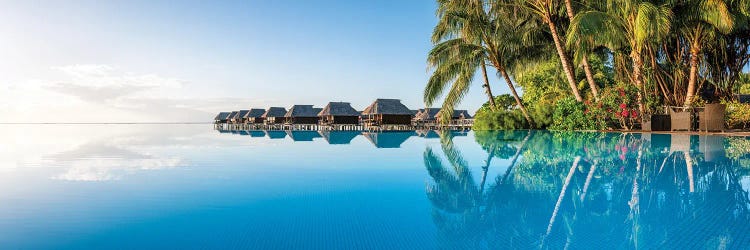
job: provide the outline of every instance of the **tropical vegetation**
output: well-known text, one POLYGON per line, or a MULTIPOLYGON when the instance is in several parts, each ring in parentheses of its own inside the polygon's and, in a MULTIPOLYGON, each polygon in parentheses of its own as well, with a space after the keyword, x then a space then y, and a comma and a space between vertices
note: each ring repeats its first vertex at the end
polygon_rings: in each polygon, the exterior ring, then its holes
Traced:
POLYGON ((591 248, 590 242, 621 248, 645 249, 678 248, 731 249, 746 246, 750 241, 744 234, 750 221, 750 201, 745 183, 750 170, 750 140, 744 137, 702 137, 686 135, 517 130, 513 131, 476 131, 474 138, 485 152, 480 162, 464 156, 460 142, 455 145, 451 133, 442 132, 440 145, 427 145, 423 156, 425 168, 430 177, 425 186, 426 195, 432 205, 432 217, 438 232, 440 248, 451 249, 504 248, 537 249, 568 249, 591 248), (723 204, 727 209, 717 209, 717 204, 723 204))
POLYGON ((477 112, 476 119, 479 129, 545 128, 554 129, 633 129, 653 115, 664 111, 663 106, 699 106, 707 103, 736 102, 736 94, 750 93, 750 76, 746 72, 750 58, 750 0, 606 0, 437 0, 437 21, 431 38, 434 45, 427 58, 431 73, 424 92, 424 101, 428 106, 442 101, 442 108, 451 111, 461 102, 477 77, 486 93, 487 104, 477 112), (515 104, 498 103, 493 92, 493 79, 507 83, 509 95, 515 104))

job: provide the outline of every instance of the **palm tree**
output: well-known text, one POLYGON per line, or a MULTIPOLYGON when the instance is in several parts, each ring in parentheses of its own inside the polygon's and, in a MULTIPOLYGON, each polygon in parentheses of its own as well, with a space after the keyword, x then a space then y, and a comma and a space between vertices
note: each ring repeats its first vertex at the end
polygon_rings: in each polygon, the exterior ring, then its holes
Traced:
MULTIPOLYGON (((486 55, 481 46, 467 42, 465 39, 457 38, 436 44, 434 48, 428 53, 428 65, 434 70, 424 90, 424 100, 427 106, 431 106, 436 99, 442 95, 444 90, 450 85, 450 89, 444 100, 443 107, 452 112, 454 106, 457 105, 468 91, 471 83, 475 75, 477 68, 481 67, 483 72, 486 74, 485 60, 486 55)), ((484 76, 485 83, 483 86, 488 97, 492 109, 496 109, 488 78, 484 76)))
MULTIPOLYGON (((460 0, 456 1, 438 0, 438 11, 439 21, 434 30, 432 39, 435 44, 428 57, 429 66, 435 69, 425 89, 424 98, 425 102, 429 107, 443 92, 452 81, 450 89, 444 100, 442 108, 445 112, 451 112, 467 92, 477 68, 481 68, 491 106, 495 106, 489 87, 489 81, 487 76, 486 61, 496 68, 499 75, 503 76, 519 108, 530 125, 533 123, 525 107, 517 93, 508 73, 506 60, 515 47, 507 46, 507 40, 501 39, 511 35, 498 30, 505 26, 498 26, 497 21, 488 11, 487 4, 484 0, 460 0)), ((504 16, 502 20, 508 20, 504 16)))
POLYGON ((725 0, 692 0, 684 2, 687 3, 679 9, 685 11, 677 15, 681 24, 679 28, 680 33, 689 41, 689 54, 690 52, 689 67, 690 67, 688 85, 685 98, 684 105, 689 106, 691 105, 695 95, 697 86, 696 84, 698 76, 698 67, 703 49, 708 40, 712 40, 717 36, 716 30, 726 34, 732 30, 733 24, 733 19, 725 0))
POLYGON ((554 44, 561 62, 565 75, 575 99, 580 102, 583 101, 577 86, 570 60, 560 37, 555 20, 559 6, 559 0, 516 0, 520 3, 516 5, 522 7, 539 17, 542 22, 547 25, 552 36, 554 44))
POLYGON ((520 12, 513 6, 499 4, 496 0, 490 8, 489 16, 491 17, 489 28, 492 32, 488 34, 487 46, 489 54, 488 58, 492 65, 508 85, 508 87, 518 106, 528 123, 533 127, 533 124, 526 109, 517 93, 511 76, 518 68, 523 67, 530 63, 541 61, 549 56, 548 44, 543 42, 541 38, 544 34, 531 15, 520 12))
MULTIPOLYGON (((424 100, 428 107, 437 99, 450 84, 450 89, 444 100, 443 108, 451 113, 455 105, 459 103, 469 89, 477 68, 482 68, 485 92, 491 107, 494 111, 496 106, 487 75, 486 65, 485 61, 487 56, 482 45, 482 41, 478 33, 482 32, 480 16, 475 15, 473 9, 477 6, 467 5, 458 5, 451 1, 443 0, 438 0, 438 9, 437 13, 439 20, 433 31, 433 41, 435 45, 428 55, 428 66, 434 70, 424 91, 424 100)), ((470 3, 475 1, 466 1, 470 3)))
POLYGON ((664 4, 658 5, 650 1, 638 0, 630 0, 626 1, 608 1, 603 10, 588 10, 577 14, 571 22, 567 36, 567 45, 569 46, 581 41, 592 41, 597 45, 605 46, 614 51, 629 51, 632 69, 631 80, 638 89, 636 97, 641 118, 645 112, 644 100, 643 96, 645 92, 643 75, 644 61, 642 55, 643 51, 647 44, 658 42, 669 33, 671 26, 672 13, 671 6, 664 4))
MULTIPOLYGON (((599 96, 598 89, 597 85, 594 80, 592 71, 588 61, 587 53, 586 53, 585 48, 583 52, 579 52, 581 55, 581 65, 584 70, 587 82, 596 101, 599 101, 599 96)), ((569 19, 572 20, 575 16, 571 0, 565 0, 566 12, 569 19)))

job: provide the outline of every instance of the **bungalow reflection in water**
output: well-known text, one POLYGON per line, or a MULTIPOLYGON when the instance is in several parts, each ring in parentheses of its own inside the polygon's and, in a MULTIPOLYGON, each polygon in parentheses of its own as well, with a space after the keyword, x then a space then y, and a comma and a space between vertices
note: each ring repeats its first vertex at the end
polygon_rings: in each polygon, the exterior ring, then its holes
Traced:
MULTIPOLYGON (((330 144, 348 144, 360 134, 378 148, 397 148, 412 137, 423 139, 439 138, 439 144, 427 144, 422 156, 425 168, 430 177, 425 187, 426 196, 432 205, 432 219, 438 231, 441 248, 451 249, 477 248, 564 249, 591 248, 593 243, 611 247, 644 249, 675 248, 737 249, 750 245, 750 142, 749 138, 699 135, 519 131, 499 132, 476 131, 473 138, 486 154, 482 165, 470 165, 460 148, 453 145, 453 139, 467 132, 427 131, 370 133, 366 132, 334 131, 298 133, 286 132, 294 141, 301 141, 321 137, 330 144)), ((285 134, 280 131, 265 131, 270 139, 274 133, 285 134)))
POLYGON ((318 138, 322 138, 329 144, 350 144, 353 139, 361 135, 377 148, 398 148, 411 137, 421 137, 426 139, 435 138, 441 138, 442 134, 452 137, 459 136, 467 136, 469 131, 444 131, 442 132, 433 130, 405 131, 369 132, 353 131, 331 131, 333 130, 319 131, 291 130, 229 130, 218 128, 218 133, 228 133, 242 135, 248 135, 251 137, 267 137, 270 139, 283 139, 287 137, 296 142, 313 141, 318 138))

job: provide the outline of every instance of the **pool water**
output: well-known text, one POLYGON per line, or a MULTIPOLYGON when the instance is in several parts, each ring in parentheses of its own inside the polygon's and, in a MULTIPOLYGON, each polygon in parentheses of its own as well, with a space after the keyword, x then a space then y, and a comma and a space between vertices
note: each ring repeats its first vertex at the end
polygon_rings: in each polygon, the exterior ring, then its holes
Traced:
POLYGON ((0 249, 157 249, 232 248, 253 249, 630 249, 676 248, 741 249, 750 245, 750 139, 741 137, 624 133, 519 131, 505 132, 439 132, 431 131, 375 133, 341 132, 230 131, 213 129, 212 125, 0 125, 0 249))

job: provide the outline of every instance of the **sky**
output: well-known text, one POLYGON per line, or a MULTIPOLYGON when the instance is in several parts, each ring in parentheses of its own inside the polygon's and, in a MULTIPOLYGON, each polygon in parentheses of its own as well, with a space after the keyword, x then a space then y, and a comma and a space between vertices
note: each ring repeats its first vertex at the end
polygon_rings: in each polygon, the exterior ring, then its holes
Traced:
MULTIPOLYGON (((217 112, 275 106, 289 107, 295 104, 310 104, 322 107, 331 101, 346 101, 359 111, 378 98, 398 98, 411 109, 423 108, 422 91, 430 74, 426 62, 426 55, 431 47, 430 34, 436 21, 434 0, 320 1, 88 1, 0 1, 0 123, 51 122, 209 122, 217 112)), ((475 84, 459 108, 475 111, 486 99, 479 84, 475 84)), ((491 81, 495 94, 508 93, 504 83, 494 77, 491 81)))

